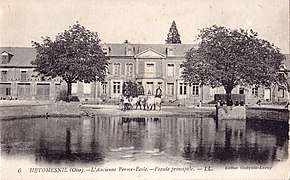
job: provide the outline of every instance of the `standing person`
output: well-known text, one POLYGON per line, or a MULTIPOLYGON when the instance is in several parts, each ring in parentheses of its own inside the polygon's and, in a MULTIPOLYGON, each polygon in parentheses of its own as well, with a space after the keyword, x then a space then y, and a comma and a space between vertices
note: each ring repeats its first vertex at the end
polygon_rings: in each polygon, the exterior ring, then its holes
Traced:
POLYGON ((162 94, 162 91, 159 85, 158 88, 156 90, 155 97, 161 98, 162 94))
POLYGON ((199 103, 199 107, 203 106, 202 105, 202 100, 200 100, 199 103))

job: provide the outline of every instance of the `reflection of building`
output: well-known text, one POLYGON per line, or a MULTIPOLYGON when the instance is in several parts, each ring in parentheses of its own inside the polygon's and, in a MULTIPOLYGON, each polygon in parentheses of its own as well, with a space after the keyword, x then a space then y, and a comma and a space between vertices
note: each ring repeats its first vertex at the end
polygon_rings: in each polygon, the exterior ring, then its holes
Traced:
POLYGON ((124 155, 132 155, 137 154, 136 159, 144 157, 149 158, 153 156, 158 155, 157 161, 170 161, 174 163, 179 162, 172 158, 179 160, 185 159, 196 163, 201 162, 216 163, 239 162, 252 163, 272 163, 278 160, 286 160, 288 157, 288 126, 285 126, 285 122, 271 122, 271 126, 267 123, 263 122, 247 121, 239 121, 229 120, 216 122, 213 118, 186 118, 166 117, 160 118, 154 117, 140 118, 95 116, 97 117, 67 118, 63 119, 51 118, 47 120, 40 119, 15 121, 4 121, 1 123, 3 131, 1 131, 1 146, 3 153, 20 153, 24 151, 30 155, 35 154, 36 160, 43 161, 54 162, 66 160, 81 161, 115 161, 124 155))
MULTIPOLYGON (((201 100, 208 102, 213 100, 214 94, 226 93, 223 88, 200 87, 199 83, 188 85, 181 77, 182 70, 180 66, 185 59, 185 53, 196 45, 190 44, 131 44, 127 42, 122 44, 102 44, 101 47, 105 55, 109 57, 109 65, 107 77, 104 82, 88 83, 79 82, 72 85, 72 94, 77 96, 82 100, 93 100, 102 99, 113 100, 118 98, 122 92, 122 88, 123 82, 131 80, 135 81, 144 88, 144 95, 155 95, 157 89, 160 85, 162 92, 162 98, 168 100, 173 100, 177 99, 196 104, 201 100)), ((34 67, 29 63, 34 60, 36 54, 34 48, 0 48, 2 60, 0 66, 0 97, 5 98, 11 97, 21 99, 46 99, 54 100, 57 96, 62 88, 65 88, 65 83, 61 83, 60 78, 49 80, 42 77, 35 77, 34 67)), ((286 99, 283 89, 278 88, 250 87, 237 86, 232 92, 234 94, 245 94, 248 102, 256 102, 258 99, 268 101, 272 100, 281 102, 286 99)), ((285 64, 286 68, 289 69, 290 56, 288 54, 285 64)))

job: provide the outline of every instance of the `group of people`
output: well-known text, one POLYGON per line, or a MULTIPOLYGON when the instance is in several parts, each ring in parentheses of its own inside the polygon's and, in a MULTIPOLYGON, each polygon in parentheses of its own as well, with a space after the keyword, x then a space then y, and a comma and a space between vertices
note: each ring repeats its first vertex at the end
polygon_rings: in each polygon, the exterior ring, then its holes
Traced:
POLYGON ((219 106, 225 106, 223 105, 230 106, 244 106, 244 101, 243 100, 237 101, 237 99, 234 103, 230 98, 227 102, 219 100, 217 104, 219 106))
POLYGON ((121 95, 120 98, 120 104, 121 110, 130 110, 135 108, 138 109, 138 106, 141 110, 143 107, 144 111, 145 109, 152 110, 154 107, 154 110, 156 110, 156 106, 158 106, 160 111, 161 107, 161 101, 162 91, 160 87, 160 85, 156 90, 155 96, 148 95, 148 96, 143 95, 135 96, 131 96, 121 95))
POLYGON ((161 108, 161 98, 152 96, 147 96, 141 95, 137 97, 132 97, 120 96, 120 106, 121 110, 127 111, 126 110, 139 109, 137 108, 141 109, 146 110, 144 109, 151 110, 153 109, 156 110, 156 106, 159 107, 159 111, 161 108))

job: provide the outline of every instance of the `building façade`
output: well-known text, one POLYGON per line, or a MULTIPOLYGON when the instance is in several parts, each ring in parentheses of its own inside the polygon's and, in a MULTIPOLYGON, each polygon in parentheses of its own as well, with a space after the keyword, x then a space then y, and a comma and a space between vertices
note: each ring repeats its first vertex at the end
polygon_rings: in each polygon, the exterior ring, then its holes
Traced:
MULTIPOLYGON (((185 54, 189 49, 197 47, 192 44, 136 44, 124 43, 122 44, 102 44, 100 45, 105 55, 109 57, 109 63, 108 72, 104 82, 93 82, 89 83, 77 82, 72 85, 72 94, 77 96, 82 101, 98 101, 102 100, 109 101, 118 101, 121 94, 122 94, 123 82, 134 81, 143 86, 145 95, 155 95, 157 87, 160 87, 162 91, 162 98, 165 101, 173 101, 177 100, 181 103, 198 104, 200 101, 205 102, 211 102, 214 98, 214 94, 220 94, 225 93, 224 88, 213 88, 206 86, 201 86, 197 83, 193 84, 189 84, 184 81, 181 76, 182 69, 181 65, 185 58, 185 54)), ((39 100, 56 100, 61 92, 66 89, 66 83, 59 78, 50 79, 43 77, 36 76, 36 72, 33 72, 34 67, 30 62, 34 60, 36 56, 36 52, 34 48, 18 47, 2 47, 0 50, 1 54, 0 75, 0 99, 39 100)), ((286 101, 284 90, 277 87, 248 87, 238 86, 231 92, 234 94, 245 94, 247 103, 253 103, 259 100, 269 102, 282 102, 286 101)), ((290 64, 290 56, 286 55, 285 67, 289 70, 290 64)))

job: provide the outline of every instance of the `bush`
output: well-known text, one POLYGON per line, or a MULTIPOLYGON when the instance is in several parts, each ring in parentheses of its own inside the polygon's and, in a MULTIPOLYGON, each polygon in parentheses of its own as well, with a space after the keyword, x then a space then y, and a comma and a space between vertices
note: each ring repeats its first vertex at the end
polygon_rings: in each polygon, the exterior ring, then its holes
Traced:
POLYGON ((214 100, 213 100, 209 102, 207 103, 209 104, 214 104, 218 103, 214 100))
MULTIPOLYGON (((245 94, 231 94, 231 98, 232 102, 237 102, 235 101, 241 102, 241 101, 245 102, 245 94)), ((218 101, 227 102, 227 95, 225 94, 215 94, 214 97, 214 101, 216 102, 218 101)))
POLYGON ((59 101, 67 101, 68 97, 67 99, 67 91, 65 90, 61 90, 63 91, 60 91, 58 95, 56 100, 59 101))
POLYGON ((59 92, 59 95, 58 95, 56 100, 59 101, 64 101, 71 102, 69 101, 75 102, 79 102, 80 101, 78 97, 76 96, 72 96, 68 97, 67 95, 67 91, 65 90, 63 90, 59 92))
POLYGON ((70 103, 70 101, 75 102, 79 102, 80 101, 78 97, 76 96, 71 96, 69 100, 70 103))

